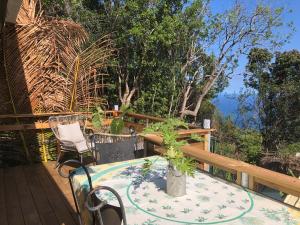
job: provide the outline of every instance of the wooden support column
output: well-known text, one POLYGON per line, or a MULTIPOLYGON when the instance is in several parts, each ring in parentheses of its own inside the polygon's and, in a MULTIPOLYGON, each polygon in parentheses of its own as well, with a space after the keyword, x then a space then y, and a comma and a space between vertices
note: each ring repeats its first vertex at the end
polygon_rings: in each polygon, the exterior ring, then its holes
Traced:
POLYGON ((253 176, 249 176, 249 180, 248 187, 250 190, 256 191, 257 187, 255 180, 255 178, 253 176))
MULTIPOLYGON (((204 134, 204 151, 210 152, 210 134, 204 134)), ((203 165, 203 169, 208 172, 210 171, 210 165, 205 163, 203 165)))
POLYGON ((144 157, 145 157, 149 156, 154 155, 154 144, 146 140, 144 140, 144 157))
POLYGON ((239 171, 237 171, 236 176, 237 176, 236 179, 236 183, 237 185, 241 185, 242 183, 242 173, 239 171))

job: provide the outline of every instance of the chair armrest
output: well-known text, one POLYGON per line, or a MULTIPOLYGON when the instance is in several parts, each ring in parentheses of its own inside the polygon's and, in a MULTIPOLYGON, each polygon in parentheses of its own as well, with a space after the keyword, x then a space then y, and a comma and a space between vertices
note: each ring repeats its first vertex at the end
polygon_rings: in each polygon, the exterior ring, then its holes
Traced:
POLYGON ((90 190, 92 190, 92 182, 91 177, 88 170, 86 166, 83 165, 80 161, 71 159, 64 162, 59 165, 58 170, 59 175, 64 178, 70 178, 71 175, 72 177, 76 169, 73 170, 68 173, 70 174, 67 174, 63 173, 62 168, 65 166, 71 166, 75 165, 78 167, 76 168, 82 167, 88 179, 89 184, 90 186, 90 190))
POLYGON ((71 146, 75 146, 75 143, 71 141, 67 140, 64 140, 60 139, 59 142, 63 145, 71 146))
MULTIPOLYGON (((103 206, 104 206, 108 203, 105 201, 103 201, 99 203, 99 204, 95 206, 91 206, 89 205, 89 201, 93 199, 93 197, 96 197, 95 191, 106 190, 112 193, 117 199, 119 203, 123 219, 123 225, 127 225, 126 215, 125 212, 125 208, 122 200, 120 196, 117 191, 116 192, 113 188, 106 186, 98 186, 88 193, 88 194, 87 198, 85 202, 85 206, 90 212, 94 212, 98 211, 99 212, 103 206)), ((101 213, 98 214, 101 216, 101 213)))

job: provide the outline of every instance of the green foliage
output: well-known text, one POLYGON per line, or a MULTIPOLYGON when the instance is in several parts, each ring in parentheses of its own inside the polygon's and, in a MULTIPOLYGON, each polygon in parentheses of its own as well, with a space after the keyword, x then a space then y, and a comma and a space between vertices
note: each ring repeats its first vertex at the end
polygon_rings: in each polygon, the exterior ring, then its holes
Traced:
POLYGON ((170 158, 169 160, 174 167, 175 168, 181 172, 181 173, 186 174, 193 177, 196 169, 197 164, 195 160, 191 158, 187 157, 182 157, 176 156, 178 157, 170 158))
POLYGON ((218 140, 218 144, 215 152, 219 154, 234 158, 253 164, 257 164, 260 159, 262 151, 262 137, 259 131, 251 129, 242 129, 236 126, 230 117, 224 117, 220 116, 213 121, 218 125, 218 131, 216 135, 218 140))
POLYGON ((121 118, 114 118, 111 123, 110 128, 110 132, 113 134, 121 134, 125 125, 123 119, 121 118))
POLYGON ((263 138, 263 143, 265 150, 274 151, 279 151, 279 146, 297 142, 300 138, 300 101, 300 52, 295 50, 281 53, 272 54, 266 49, 253 48, 248 57, 247 72, 244 79, 247 86, 254 89, 258 92, 258 100, 259 116, 261 123, 261 131, 263 138))
MULTIPOLYGON (((189 79, 198 74, 192 82, 190 99, 187 104, 194 107, 199 94, 203 93, 203 89, 213 71, 218 77, 208 91, 205 98, 199 114, 200 120, 212 111, 213 107, 209 104, 209 100, 224 89, 228 84, 229 77, 237 65, 238 55, 242 52, 249 50, 244 46, 253 46, 267 42, 277 44, 274 29, 282 25, 281 19, 282 9, 272 9, 268 6, 258 6, 251 12, 238 2, 230 9, 220 14, 211 13, 209 0, 172 0, 168 1, 152 0, 101 1, 93 0, 42 0, 43 8, 47 15, 63 17, 74 20, 85 27, 90 36, 90 41, 94 41, 104 34, 112 34, 119 55, 113 62, 108 72, 111 76, 105 81, 112 84, 106 90, 106 98, 111 105, 121 100, 116 90, 121 90, 124 96, 133 86, 136 90, 131 102, 134 109, 141 113, 164 116, 177 116, 181 110, 182 94, 185 90, 189 79), (182 70, 193 51, 195 55, 185 71, 182 70), (222 62, 217 67, 224 68, 224 71, 215 71, 218 61, 222 62), (222 47, 225 56, 218 55, 222 47), (219 43, 228 43, 223 48, 219 43), (233 43, 234 47, 230 48, 233 43)), ((280 38, 282 42, 288 38, 280 38)))
POLYGON ((262 138, 259 132, 258 131, 250 130, 245 130, 237 129, 236 133, 236 137, 237 143, 236 141, 236 146, 239 152, 245 157, 245 161, 250 162, 248 163, 254 164, 258 163, 259 160, 261 155, 262 149, 262 138))
POLYGON ((122 117, 126 116, 126 114, 133 112, 133 111, 130 106, 122 105, 120 109, 120 110, 122 117))
POLYGON ((92 123, 95 128, 98 129, 101 127, 103 121, 105 116, 104 111, 100 108, 102 107, 97 106, 97 108, 96 106, 92 113, 92 123))
POLYGON ((205 138, 200 136, 196 134, 191 134, 190 137, 191 140, 199 142, 204 142, 205 140, 205 138))
MULTIPOLYGON (((178 135, 176 131, 177 128, 188 128, 187 124, 181 120, 177 119, 170 118, 163 122, 153 124, 145 129, 144 133, 157 133, 162 136, 164 145, 166 149, 164 156, 170 163, 172 165, 181 172, 193 177, 196 168, 196 164, 194 160, 188 157, 185 157, 183 153, 180 148, 188 142, 184 141, 178 141, 178 135)), ((144 165, 145 171, 151 166, 147 160, 144 165)))
POLYGON ((294 142, 296 143, 288 144, 281 144, 279 147, 279 151, 278 149, 279 156, 284 157, 295 156, 296 154, 296 153, 300 152, 300 142, 294 142))
POLYGON ((114 118, 111 123, 110 128, 110 132, 113 134, 121 134, 125 126, 124 119, 127 113, 132 112, 132 109, 128 106, 123 105, 120 109, 121 113, 120 117, 118 118, 114 118))

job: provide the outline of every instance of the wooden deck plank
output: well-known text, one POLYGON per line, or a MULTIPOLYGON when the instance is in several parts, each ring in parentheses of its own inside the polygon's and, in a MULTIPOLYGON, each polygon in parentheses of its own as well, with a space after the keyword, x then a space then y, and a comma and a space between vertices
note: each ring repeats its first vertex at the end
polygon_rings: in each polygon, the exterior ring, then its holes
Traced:
POLYGON ((8 222, 6 214, 5 197, 5 191, 4 174, 4 169, 0 168, 0 224, 4 225, 8 225, 8 222))
POLYGON ((77 224, 77 217, 75 209, 75 206, 73 210, 72 205, 69 205, 73 203, 73 199, 67 199, 65 195, 67 191, 71 188, 69 187, 64 190, 59 189, 57 182, 52 176, 56 176, 57 171, 54 170, 54 164, 48 163, 50 165, 48 169, 46 167, 46 162, 45 164, 41 164, 37 166, 36 171, 38 175, 40 178, 41 183, 45 191, 45 193, 48 198, 51 207, 55 209, 55 213, 58 219, 60 224, 62 223, 66 225, 72 225, 77 224))
POLYGON ((13 173, 13 169, 11 168, 6 168, 4 171, 5 195, 6 212, 8 223, 10 225, 25 225, 25 222, 22 213, 19 200, 17 194, 16 184, 14 179, 13 178, 14 174, 13 173))
POLYGON ((47 198, 47 196, 44 191, 40 183, 39 178, 35 173, 34 170, 33 166, 24 166, 23 169, 27 180, 28 186, 30 190, 34 200, 37 209, 41 219, 42 223, 43 224, 48 225, 59 224, 53 209, 51 207, 47 198))
POLYGON ((38 225, 42 224, 42 222, 38 214, 36 207, 34 203, 33 197, 30 191, 27 181, 23 172, 22 166, 18 166, 13 168, 14 173, 14 177, 17 189, 17 193, 20 203, 20 207, 21 207, 24 219, 26 225, 38 225))

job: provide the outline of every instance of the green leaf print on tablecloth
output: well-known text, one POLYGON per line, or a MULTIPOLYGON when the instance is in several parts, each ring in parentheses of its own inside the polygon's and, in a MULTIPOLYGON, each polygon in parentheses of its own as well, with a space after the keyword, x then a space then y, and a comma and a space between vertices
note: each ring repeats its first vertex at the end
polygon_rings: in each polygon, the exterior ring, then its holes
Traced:
POLYGON ((262 208, 261 210, 266 217, 272 220, 277 222, 282 221, 287 225, 297 225, 297 221, 292 218, 287 210, 284 208, 277 210, 271 210, 266 208, 262 208))
POLYGON ((172 213, 168 213, 167 212, 166 217, 171 218, 176 218, 176 215, 172 213))
POLYGON ((162 209, 167 210, 171 210, 173 208, 171 206, 167 205, 166 206, 162 206, 162 209))
POLYGON ((255 217, 242 217, 241 219, 240 217, 240 222, 241 220, 242 224, 247 225, 271 225, 269 224, 265 224, 265 222, 259 218, 255 217))
POLYGON ((148 220, 142 223, 142 225, 158 225, 156 222, 159 220, 152 220, 148 219, 148 220))
POLYGON ((198 198, 197 199, 202 202, 206 202, 210 201, 210 198, 208 196, 200 195, 196 197, 198 198))
POLYGON ((156 209, 154 208, 147 208, 147 211, 152 212, 156 212, 156 209))
POLYGON ((203 217, 199 217, 195 220, 198 222, 204 222, 208 219, 203 217))
POLYGON ((126 214, 137 214, 138 209, 134 207, 126 207, 126 214))
POLYGON ((185 208, 180 212, 187 214, 191 212, 193 210, 189 208, 185 208))

